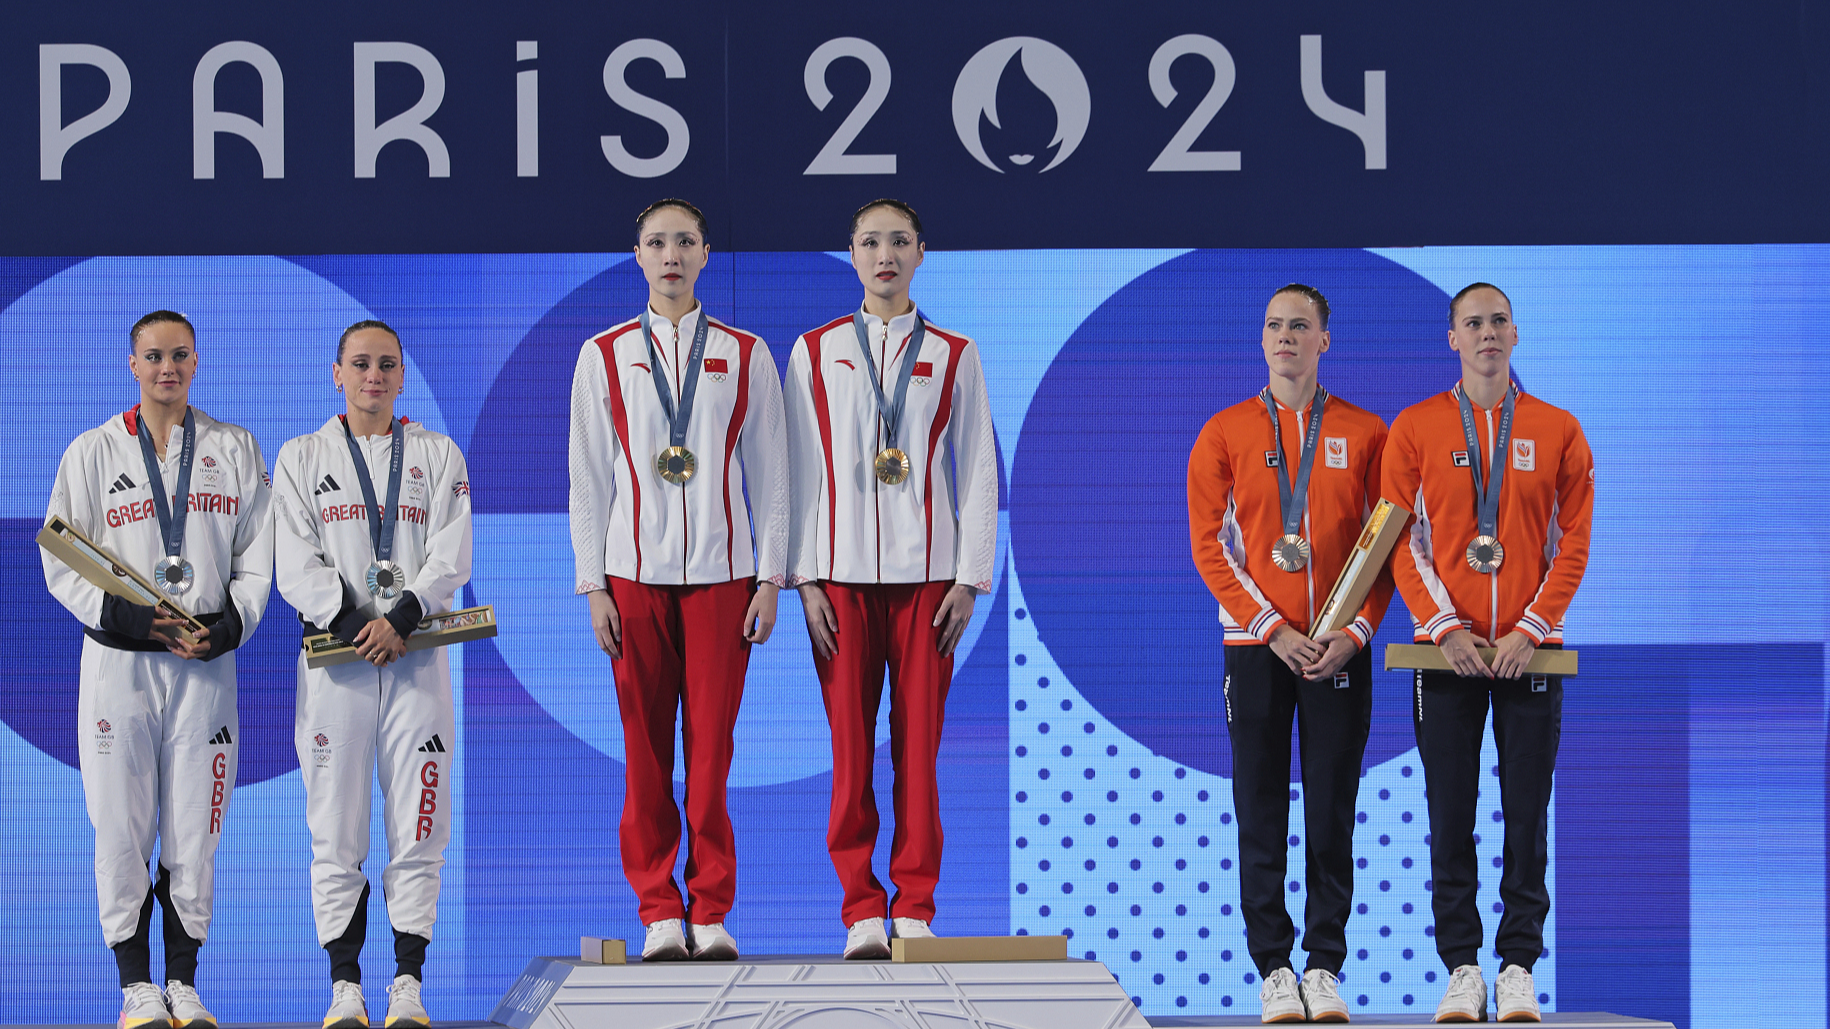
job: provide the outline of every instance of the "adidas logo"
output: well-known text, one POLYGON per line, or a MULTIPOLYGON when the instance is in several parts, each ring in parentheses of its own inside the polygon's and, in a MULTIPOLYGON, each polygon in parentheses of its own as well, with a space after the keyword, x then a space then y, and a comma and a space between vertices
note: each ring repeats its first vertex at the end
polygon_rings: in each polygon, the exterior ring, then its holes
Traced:
POLYGON ((208 745, 217 746, 225 746, 233 744, 233 740, 228 727, 224 726, 208 741, 208 745))
POLYGON ((430 739, 417 749, 419 752, 436 753, 445 753, 446 749, 441 740, 439 735, 435 733, 430 739))
POLYGON ((316 487, 314 490, 314 496, 322 495, 330 492, 339 491, 341 488, 333 477, 327 474, 316 487))
POLYGON ((111 485, 108 491, 109 495, 130 490, 136 488, 137 484, 126 474, 122 472, 111 485))

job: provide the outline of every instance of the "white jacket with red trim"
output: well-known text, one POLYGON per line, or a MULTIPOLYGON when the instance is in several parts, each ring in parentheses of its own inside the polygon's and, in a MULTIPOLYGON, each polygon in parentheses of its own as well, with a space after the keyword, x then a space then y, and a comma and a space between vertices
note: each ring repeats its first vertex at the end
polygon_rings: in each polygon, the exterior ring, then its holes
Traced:
MULTIPOLYGON (((950 580, 989 593, 997 545, 998 479, 993 425, 976 343, 924 321, 924 337, 907 394, 898 440, 914 471, 899 485, 883 485, 874 474, 875 455, 889 444, 850 314, 799 337, 791 356, 786 383, 787 421, 792 462, 793 514, 789 548, 790 585, 822 580, 849 583, 903 583, 950 580)), ((884 321, 866 314, 867 333, 886 397, 893 399, 895 381, 918 315, 913 312, 884 321)))
MULTIPOLYGON (((671 445, 668 419, 658 397, 639 319, 631 319, 593 337, 582 345, 573 382, 570 440, 570 527, 576 563, 576 594, 606 589, 606 575, 656 585, 709 584, 752 578, 785 586, 789 507, 788 459, 780 379, 771 354, 760 338, 711 319, 685 445, 695 455, 696 471, 686 483, 666 482, 656 469, 655 459, 671 445)), ((655 352, 677 400, 702 306, 697 306, 678 325, 650 312, 655 352)))

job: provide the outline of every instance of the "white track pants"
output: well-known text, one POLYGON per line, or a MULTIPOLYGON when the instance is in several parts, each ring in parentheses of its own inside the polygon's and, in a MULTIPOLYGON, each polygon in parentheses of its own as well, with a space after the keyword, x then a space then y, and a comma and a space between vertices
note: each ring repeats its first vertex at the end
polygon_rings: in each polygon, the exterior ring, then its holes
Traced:
POLYGON ((394 930, 431 938, 445 849, 450 836, 450 766, 455 742, 453 705, 448 666, 443 647, 409 653, 384 669, 360 661, 308 670, 300 653, 295 739, 307 795, 307 821, 313 836, 311 874, 314 913, 320 946, 340 937, 348 927, 366 880, 362 867, 370 848, 370 780, 378 771, 389 858, 381 883, 394 930))
POLYGON ((213 862, 237 773, 240 731, 236 708, 235 654, 211 662, 187 661, 167 653, 121 651, 85 638, 80 665, 78 721, 80 766, 88 814, 95 831, 95 868, 101 925, 108 947, 133 937, 151 882, 147 869, 158 841, 159 863, 170 872, 172 902, 189 937, 206 940, 212 914, 213 862))

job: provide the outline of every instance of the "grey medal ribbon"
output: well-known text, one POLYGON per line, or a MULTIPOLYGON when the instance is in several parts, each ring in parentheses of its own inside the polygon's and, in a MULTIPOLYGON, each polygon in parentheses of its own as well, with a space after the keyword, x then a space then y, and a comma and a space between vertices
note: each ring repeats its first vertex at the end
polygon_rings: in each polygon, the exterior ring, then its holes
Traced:
POLYGON ((1280 506, 1285 536, 1298 535, 1306 512, 1307 488, 1313 469, 1313 463, 1328 395, 1325 389, 1317 385, 1312 407, 1313 413, 1303 440, 1296 479, 1293 485, 1287 471, 1276 405, 1268 386, 1261 392, 1260 397, 1264 402, 1272 425, 1277 458, 1280 506))
MULTIPOLYGON (((915 313, 915 325, 897 375, 893 402, 886 398, 869 341, 862 311, 855 312, 852 320, 862 352, 868 368, 870 380, 877 399, 880 416, 885 427, 888 449, 898 449, 899 425, 915 363, 925 336, 923 319, 918 310, 915 313)), ((886 321, 886 342, 888 321, 886 321)))
MULTIPOLYGON (((386 509, 378 513, 380 517, 367 519, 376 562, 381 563, 390 561, 395 531, 404 458, 404 431, 398 423, 390 422, 391 452, 386 509)), ((349 428, 346 416, 341 416, 347 443, 364 500, 370 511, 377 510, 377 496, 365 459, 349 428)))
POLYGON ((679 404, 676 412, 672 390, 661 367, 654 342, 649 310, 645 307, 639 319, 650 360, 650 368, 661 406, 669 422, 671 447, 684 447, 708 338, 709 318, 701 309, 698 325, 694 333, 684 374, 679 404))
POLYGON ((196 436, 194 412, 187 406, 182 425, 182 439, 175 499, 168 499, 155 449, 144 414, 136 414, 136 432, 153 496, 155 513, 160 526, 164 552, 167 558, 179 557, 185 530, 196 436))
POLYGON ((1518 390, 1516 384, 1509 383, 1496 429, 1488 472, 1483 480, 1480 442, 1474 419, 1472 404, 1463 388, 1456 389, 1469 457, 1469 466, 1473 479, 1476 497, 1478 536, 1496 538, 1498 507, 1507 464, 1511 430, 1518 390))

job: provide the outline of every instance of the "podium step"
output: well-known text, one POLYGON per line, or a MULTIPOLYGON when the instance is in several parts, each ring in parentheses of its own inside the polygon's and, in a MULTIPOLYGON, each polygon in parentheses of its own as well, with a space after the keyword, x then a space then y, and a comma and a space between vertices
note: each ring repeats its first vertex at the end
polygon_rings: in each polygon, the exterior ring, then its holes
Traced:
MULTIPOLYGON (((1548 1012, 1543 1015, 1543 1025, 1564 1029, 1675 1029, 1670 1022, 1595 1012, 1548 1012)), ((1179 1029, 1199 1027, 1263 1027, 1258 1015, 1230 1016, 1159 1016, 1148 1019, 1148 1025, 1154 1029, 1179 1029)), ((1364 1014, 1354 1011, 1350 1026, 1375 1026, 1381 1029, 1439 1029, 1428 1014, 1364 1014)), ((1509 1025, 1530 1027, 1531 1023, 1503 1023, 1509 1025)), ((1501 1025, 1490 1022, 1482 1025, 1501 1025)))
POLYGON ((567 957, 534 957, 494 1010, 490 1020, 517 1029, 1003 1029, 1148 1029, 1149 1025, 1104 965, 1095 961, 925 962, 852 961, 825 956, 764 956, 732 962, 666 962, 602 965, 567 957))

